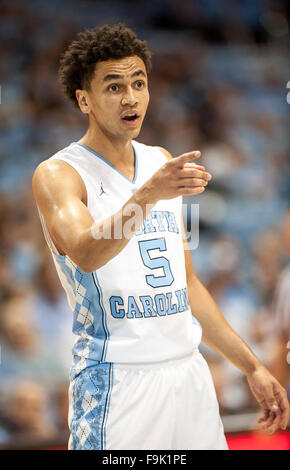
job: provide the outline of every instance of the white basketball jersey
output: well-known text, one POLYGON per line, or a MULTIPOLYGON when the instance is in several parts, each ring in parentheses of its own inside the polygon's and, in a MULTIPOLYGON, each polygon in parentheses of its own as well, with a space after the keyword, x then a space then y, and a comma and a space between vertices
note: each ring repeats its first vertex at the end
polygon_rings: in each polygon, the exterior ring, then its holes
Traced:
MULTIPOLYGON (((77 336, 73 349, 73 360, 72 377, 85 368, 100 362, 133 363, 157 362, 180 358, 189 354, 199 345, 201 338, 201 326, 192 315, 188 302, 181 224, 182 220, 182 198, 178 197, 170 200, 160 200, 123 250, 104 266, 90 274, 85 273, 67 256, 62 256, 58 254, 49 236, 42 215, 41 217, 46 238, 52 252, 56 268, 74 314, 73 319, 73 332, 77 336)), ((95 222, 101 221, 120 210, 136 190, 142 186, 157 170, 167 162, 165 155, 159 149, 132 141, 135 157, 135 176, 132 182, 102 157, 83 145, 73 143, 50 158, 64 161, 72 166, 79 174, 85 185, 87 193, 87 207, 95 222)))

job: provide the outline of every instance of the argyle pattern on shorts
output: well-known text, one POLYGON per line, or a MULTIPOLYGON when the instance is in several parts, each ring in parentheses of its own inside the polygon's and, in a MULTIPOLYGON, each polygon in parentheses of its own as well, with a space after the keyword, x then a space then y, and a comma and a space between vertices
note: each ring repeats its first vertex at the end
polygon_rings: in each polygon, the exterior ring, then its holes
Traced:
POLYGON ((110 404, 110 400, 113 378, 113 365, 110 363, 102 363, 81 371, 79 375, 73 380, 70 390, 70 426, 71 434, 69 446, 71 450, 101 450, 106 448, 106 422, 110 404))

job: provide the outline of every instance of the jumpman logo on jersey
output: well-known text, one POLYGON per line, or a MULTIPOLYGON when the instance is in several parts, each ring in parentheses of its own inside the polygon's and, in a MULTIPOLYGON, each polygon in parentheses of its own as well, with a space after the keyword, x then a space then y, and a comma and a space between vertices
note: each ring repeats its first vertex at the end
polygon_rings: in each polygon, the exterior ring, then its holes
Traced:
POLYGON ((108 192, 107 194, 103 187, 103 183, 101 182, 100 188, 100 192, 99 196, 102 196, 100 195, 104 194, 108 195, 108 192))

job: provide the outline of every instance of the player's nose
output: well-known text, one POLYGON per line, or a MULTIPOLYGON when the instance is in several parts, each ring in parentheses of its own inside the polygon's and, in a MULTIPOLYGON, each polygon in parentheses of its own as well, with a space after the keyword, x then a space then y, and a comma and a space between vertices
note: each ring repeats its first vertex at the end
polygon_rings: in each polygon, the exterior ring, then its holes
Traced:
POLYGON ((132 106, 136 104, 137 103, 137 99, 132 88, 130 87, 128 87, 124 93, 122 97, 122 105, 128 105, 132 106))

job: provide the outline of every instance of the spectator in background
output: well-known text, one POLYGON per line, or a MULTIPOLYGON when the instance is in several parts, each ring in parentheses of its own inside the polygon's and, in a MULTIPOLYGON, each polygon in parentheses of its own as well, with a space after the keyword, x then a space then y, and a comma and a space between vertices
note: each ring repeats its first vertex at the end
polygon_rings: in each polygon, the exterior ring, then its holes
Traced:
POLYGON ((254 244, 253 254, 255 259, 255 277, 254 281, 256 289, 259 293, 264 303, 265 304, 270 306, 274 296, 278 278, 282 268, 283 254, 283 248, 280 231, 276 227, 262 232, 257 238, 254 244))
MULTIPOLYGON (((244 282, 239 275, 239 269, 242 257, 241 246, 237 238, 233 236, 225 235, 220 235, 211 244, 210 251, 211 267, 213 274, 208 281, 207 286, 220 309, 223 311, 225 317, 230 324, 256 353, 257 343, 252 333, 252 324, 255 318, 258 303, 258 299, 250 285, 244 282)), ((250 396, 247 385, 243 374, 230 363, 217 355, 217 354, 202 342, 200 349, 205 355, 212 373, 221 409, 225 414, 233 412, 238 409, 248 408, 250 396)), ((259 353, 258 357, 264 360, 263 355, 259 353)))
POLYGON ((29 314, 29 310, 27 300, 22 294, 14 294, 1 305, 0 327, 1 349, 1 375, 2 381, 6 379, 14 379, 17 377, 36 379, 41 372, 44 365, 40 353, 41 347, 38 341, 35 327, 29 314))
POLYGON ((8 255, 10 252, 12 245, 10 234, 11 224, 13 209, 13 202, 11 198, 3 193, 0 193, 0 301, 6 297, 9 293, 11 289, 13 276, 10 264, 9 265, 8 255))
POLYGON ((69 402, 68 391, 69 383, 65 382, 65 383, 59 385, 55 391, 54 396, 55 408, 56 406, 55 414, 56 416, 55 421, 58 432, 63 434, 69 436, 68 418, 69 402))
POLYGON ((275 316, 275 331, 277 339, 277 344, 270 367, 273 374, 287 390, 287 385, 290 393, 290 363, 289 359, 290 341, 290 264, 289 260, 290 250, 290 212, 289 210, 285 217, 283 225, 283 238, 288 258, 288 263, 281 274, 277 285, 276 294, 273 308, 273 312, 275 316))
POLYGON ((72 360, 71 353, 73 343, 72 322, 72 313, 61 285, 58 278, 55 267, 52 261, 51 256, 47 248, 42 251, 42 258, 37 272, 37 276, 35 284, 35 292, 31 295, 30 304, 30 310, 32 319, 36 329, 38 338, 41 342, 44 349, 47 350, 48 356, 52 350, 57 360, 57 366, 55 366, 54 374, 55 380, 62 382, 68 380, 72 360))
POLYGON ((62 358, 56 357, 53 347, 43 342, 41 335, 38 333, 37 326, 33 320, 31 312, 31 299, 21 293, 13 295, 1 305, 0 326, 1 358, 1 380, 2 384, 18 378, 40 381, 50 389, 60 381, 67 377, 68 371, 63 371, 62 358))
POLYGON ((17 438, 22 438, 47 439, 52 437, 55 432, 54 428, 49 420, 47 413, 48 397, 46 389, 41 385, 36 382, 26 381, 14 383, 10 390, 9 397, 7 400, 7 421, 6 419, 7 430, 9 434, 10 440, 17 438))

